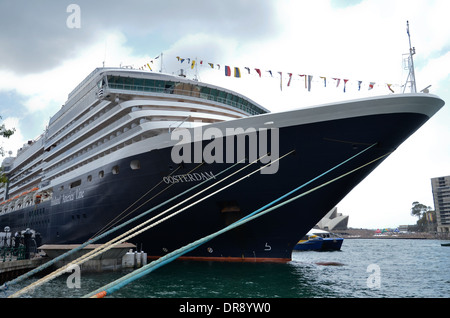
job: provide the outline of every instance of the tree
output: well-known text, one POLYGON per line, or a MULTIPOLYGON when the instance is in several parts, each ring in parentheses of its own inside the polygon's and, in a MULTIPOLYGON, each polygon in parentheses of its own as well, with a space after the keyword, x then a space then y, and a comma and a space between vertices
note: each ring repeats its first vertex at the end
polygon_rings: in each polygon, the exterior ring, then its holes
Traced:
MULTIPOLYGON (((6 128, 5 124, 2 124, 0 127, 0 136, 7 138, 11 137, 14 133, 15 132, 15 128, 9 129, 6 128)), ((3 172, 0 168, 0 184, 6 183, 7 181, 7 179, 3 173, 3 172)), ((4 155, 4 151, 3 147, 0 147, 0 153, 3 157, 4 155)), ((2 118, 0 115, 0 119, 2 118)))
POLYGON ((418 217, 417 226, 419 230, 420 231, 424 231, 428 230, 429 231, 433 230, 434 224, 436 222, 435 211, 432 210, 431 207, 422 204, 416 201, 412 203, 411 214, 413 216, 414 216, 418 217))
POLYGON ((412 203, 411 214, 413 216, 415 216, 419 218, 419 220, 423 217, 426 212, 431 211, 431 207, 427 206, 424 205, 416 201, 412 203))

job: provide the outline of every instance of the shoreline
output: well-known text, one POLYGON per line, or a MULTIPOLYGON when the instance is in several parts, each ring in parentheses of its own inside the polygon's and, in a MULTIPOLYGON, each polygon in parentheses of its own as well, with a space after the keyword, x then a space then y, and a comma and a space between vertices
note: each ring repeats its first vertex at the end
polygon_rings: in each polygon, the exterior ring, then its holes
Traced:
POLYGON ((340 230, 332 231, 332 232, 340 236, 345 239, 437 239, 446 240, 450 239, 450 237, 439 236, 434 233, 421 232, 419 233, 391 233, 389 232, 381 234, 376 234, 375 230, 369 229, 355 229, 349 228, 351 229, 344 230, 338 231, 340 230))

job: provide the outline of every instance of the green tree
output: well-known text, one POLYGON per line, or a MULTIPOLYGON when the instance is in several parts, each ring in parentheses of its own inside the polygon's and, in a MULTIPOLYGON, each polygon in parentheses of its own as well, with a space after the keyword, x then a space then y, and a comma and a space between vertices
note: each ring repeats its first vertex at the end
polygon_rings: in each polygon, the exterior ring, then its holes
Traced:
POLYGON ((419 217, 418 218, 417 225, 417 229, 420 231, 429 231, 433 230, 435 221, 436 219, 435 213, 430 206, 427 206, 416 201, 412 203, 411 214, 413 216, 419 217))
POLYGON ((425 213, 431 210, 431 207, 424 205, 416 201, 412 203, 411 214, 413 216, 415 216, 419 218, 419 220, 422 218, 425 213))
MULTIPOLYGON (((14 133, 15 132, 15 128, 9 129, 6 128, 5 124, 2 124, 0 127, 0 136, 7 138, 11 137, 14 133)), ((7 182, 7 178, 5 176, 3 172, 0 167, 0 184, 3 184, 7 182)), ((3 157, 5 155, 3 147, 0 147, 0 153, 3 157)), ((0 115, 0 119, 2 118, 0 115)))

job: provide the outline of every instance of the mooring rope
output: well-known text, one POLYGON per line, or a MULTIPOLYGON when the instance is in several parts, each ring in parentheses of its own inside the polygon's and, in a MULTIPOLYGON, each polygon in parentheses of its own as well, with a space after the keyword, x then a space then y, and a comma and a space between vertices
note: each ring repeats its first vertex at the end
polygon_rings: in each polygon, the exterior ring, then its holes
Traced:
MULTIPOLYGON (((0 286, 0 290, 7 290, 9 285, 11 286, 20 282, 45 269, 59 261, 60 261, 69 256, 82 249, 90 244, 92 244, 101 239, 141 218, 159 208, 171 202, 203 185, 213 179, 206 179, 196 185, 173 197, 129 220, 100 235, 93 238, 65 253, 51 260, 28 272, 0 286)), ((246 159, 244 159, 229 167, 216 174, 216 177, 218 177, 222 174, 233 168, 246 159)))
MULTIPOLYGON (((164 191, 172 186, 173 184, 170 185, 136 208, 131 211, 124 216, 122 218, 121 216, 130 209, 141 200, 151 193, 151 192, 164 182, 161 180, 138 199, 126 208, 125 210, 115 217, 98 231, 97 232, 93 237, 95 237, 103 233, 116 224, 129 215, 145 204, 159 195, 164 191)), ((181 166, 180 164, 178 167, 171 172, 168 176, 171 176, 182 167, 181 166)), ((189 172, 188 173, 188 174, 200 167, 203 163, 203 162, 189 172)))
MULTIPOLYGON (((273 202, 278 201, 278 199, 259 209, 219 231, 209 235, 183 247, 168 254, 151 263, 140 268, 127 275, 88 294, 83 297, 102 298, 113 293, 121 288, 153 271, 158 268, 195 249, 201 245, 220 235, 237 227, 251 221, 275 210, 334 182, 371 164, 389 155, 391 153, 387 153, 369 162, 320 185, 302 193, 294 197, 276 205, 270 208, 265 208, 269 205, 273 205, 273 202)), ((299 188, 303 188, 302 184, 299 188)))
MULTIPOLYGON (((58 269, 52 273, 26 287, 12 295, 9 297, 16 297, 64 273, 73 265, 82 263, 96 256, 129 239, 156 225, 204 200, 205 198, 201 199, 190 205, 164 218, 142 230, 133 234, 129 234, 148 223, 165 214, 176 207, 199 195, 209 189, 229 178, 233 175, 245 169, 268 155, 265 154, 251 163, 218 181, 214 184, 204 189, 185 200, 152 218, 142 223, 121 235, 82 256, 76 260, 58 269), (127 234, 128 236, 124 238, 127 234)), ((223 171, 224 172, 230 169, 245 160, 245 158, 223 171)), ((227 186, 213 193, 215 194, 229 186, 227 186)), ((281 157, 272 162, 272 163, 283 158, 281 157)), ((250 174, 240 179, 242 180, 250 175, 250 174)), ((255 171, 259 171, 261 168, 255 171)), ((206 197, 212 196, 210 195, 206 197)))

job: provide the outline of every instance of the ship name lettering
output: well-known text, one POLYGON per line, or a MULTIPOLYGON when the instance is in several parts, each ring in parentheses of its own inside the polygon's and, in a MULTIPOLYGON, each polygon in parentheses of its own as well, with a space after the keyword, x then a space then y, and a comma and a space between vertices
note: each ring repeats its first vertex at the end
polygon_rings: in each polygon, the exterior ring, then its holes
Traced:
POLYGON ((77 190, 77 191, 67 194, 62 194, 64 195, 52 197, 51 204, 52 206, 62 204, 60 203, 65 203, 84 198, 85 191, 83 190, 77 190))
POLYGON ((178 175, 163 177, 163 181, 167 184, 181 183, 188 182, 196 182, 203 181, 211 179, 215 179, 215 177, 212 171, 208 172, 194 173, 190 173, 182 175, 178 175))

